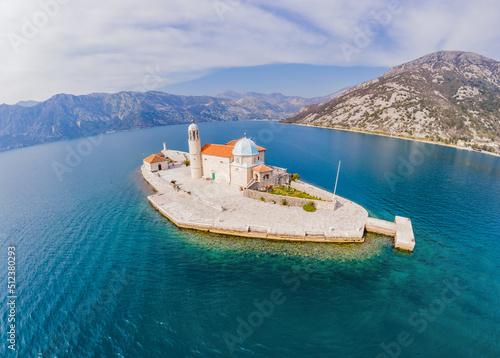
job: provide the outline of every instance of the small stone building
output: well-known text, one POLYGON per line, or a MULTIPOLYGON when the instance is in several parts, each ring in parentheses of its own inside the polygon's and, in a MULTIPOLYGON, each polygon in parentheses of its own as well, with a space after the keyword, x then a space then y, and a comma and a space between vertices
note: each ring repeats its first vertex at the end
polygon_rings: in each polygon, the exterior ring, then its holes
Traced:
POLYGON ((291 176, 286 169, 261 164, 253 168, 254 177, 253 183, 247 188, 251 189, 264 191, 274 186, 286 186, 290 185, 291 180, 291 176))
POLYGON ((165 157, 163 153, 158 153, 160 154, 153 154, 144 159, 143 162, 144 166, 151 172, 155 172, 168 169, 169 165, 168 167, 169 160, 165 157))

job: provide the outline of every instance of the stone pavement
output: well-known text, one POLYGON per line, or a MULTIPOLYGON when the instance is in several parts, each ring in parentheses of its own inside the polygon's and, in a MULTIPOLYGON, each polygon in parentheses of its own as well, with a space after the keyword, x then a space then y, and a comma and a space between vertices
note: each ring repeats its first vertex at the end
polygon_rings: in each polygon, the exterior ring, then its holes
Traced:
MULTIPOLYGON (((291 207, 269 203, 245 197, 238 187, 223 183, 218 183, 211 180, 191 180, 190 168, 182 166, 152 174, 143 167, 141 171, 146 181, 156 190, 157 194, 147 197, 151 204, 178 226, 181 227, 240 236, 273 239, 324 242, 362 242, 368 214, 364 208, 346 199, 337 196, 337 210, 320 209, 312 213, 304 211, 301 207, 291 207), (172 180, 176 181, 174 186, 172 180)), ((175 151, 176 157, 182 158, 181 152, 175 151)), ((168 150, 165 155, 170 156, 168 150)))

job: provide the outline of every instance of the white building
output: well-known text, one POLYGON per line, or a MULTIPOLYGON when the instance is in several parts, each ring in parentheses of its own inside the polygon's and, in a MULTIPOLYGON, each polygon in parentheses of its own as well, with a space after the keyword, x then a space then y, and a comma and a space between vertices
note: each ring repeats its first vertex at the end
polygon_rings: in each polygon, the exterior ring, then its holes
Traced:
POLYGON ((190 162, 191 164, 191 175, 193 179, 204 179, 224 182, 242 187, 246 187, 250 184, 254 183, 264 185, 280 185, 289 184, 290 176, 285 169, 276 168, 265 165, 265 155, 266 149, 255 144, 251 139, 244 137, 238 140, 234 140, 222 145, 208 143, 201 147, 201 143, 198 126, 192 122, 188 129, 190 162))
POLYGON ((164 157, 163 153, 158 153, 160 154, 153 154, 144 159, 143 162, 144 166, 151 172, 155 172, 168 169, 168 163, 169 163, 168 159, 164 157))

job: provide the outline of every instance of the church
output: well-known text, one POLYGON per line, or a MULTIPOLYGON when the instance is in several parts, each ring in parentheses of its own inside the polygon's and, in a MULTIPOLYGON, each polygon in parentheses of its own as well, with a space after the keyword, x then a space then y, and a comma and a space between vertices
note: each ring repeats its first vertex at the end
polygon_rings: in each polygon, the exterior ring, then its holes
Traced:
POLYGON ((188 137, 191 173, 192 179, 199 179, 212 180, 218 182, 223 182, 245 188, 249 188, 257 190, 263 190, 274 185, 281 186, 290 184, 290 175, 285 169, 272 166, 265 164, 265 155, 266 149, 257 145, 250 139, 245 136, 238 140, 234 140, 224 144, 213 144, 207 143, 202 148, 200 138, 199 127, 193 122, 188 129, 188 137))

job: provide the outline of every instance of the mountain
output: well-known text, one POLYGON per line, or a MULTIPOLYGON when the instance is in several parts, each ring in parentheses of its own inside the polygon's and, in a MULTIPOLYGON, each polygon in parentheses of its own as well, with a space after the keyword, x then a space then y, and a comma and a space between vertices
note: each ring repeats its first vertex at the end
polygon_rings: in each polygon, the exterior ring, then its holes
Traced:
POLYGON ((363 83, 344 92, 329 102, 306 106, 296 115, 281 122, 321 126, 342 129, 363 131, 460 145, 477 147, 494 152, 500 152, 500 62, 470 52, 444 51, 431 54, 393 68, 376 79, 363 83))
POLYGON ((78 96, 63 94, 56 95, 46 101, 38 103, 30 101, 22 102, 15 105, 0 104, 0 151, 52 141, 76 138, 104 133, 174 124, 188 123, 192 121, 203 122, 250 120, 276 120, 286 118, 296 114, 300 108, 315 101, 299 97, 287 97, 280 94, 267 95, 254 93, 242 95, 231 92, 217 97, 199 96, 180 96, 159 92, 121 92, 113 94, 100 93, 78 96))
POLYGON ((19 101, 16 105, 24 107, 31 107, 41 102, 30 100, 26 100, 28 101, 19 101))
POLYGON ((225 91, 217 95, 216 98, 221 98, 237 100, 241 100, 247 98, 260 100, 279 107, 285 113, 293 113, 292 115, 296 114, 301 109, 305 106, 329 101, 337 97, 347 89, 342 89, 342 90, 324 97, 306 98, 298 96, 286 96, 280 93, 265 94, 253 92, 239 93, 232 91, 225 91))

